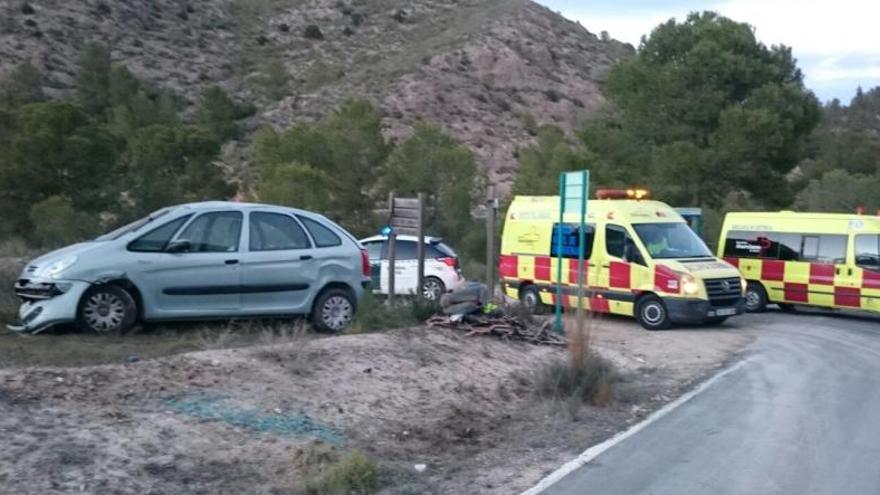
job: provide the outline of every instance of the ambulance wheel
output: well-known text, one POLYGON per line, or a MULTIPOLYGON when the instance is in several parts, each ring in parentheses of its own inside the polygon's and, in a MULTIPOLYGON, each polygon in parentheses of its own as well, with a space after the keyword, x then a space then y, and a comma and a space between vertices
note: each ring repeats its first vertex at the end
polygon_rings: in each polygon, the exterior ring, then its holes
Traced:
POLYGON ((647 295, 637 301, 636 310, 636 318, 643 328, 650 330, 661 330, 669 328, 671 324, 667 310, 664 304, 660 298, 654 295, 647 295))
POLYGON ((756 313, 765 312, 768 300, 766 291, 760 283, 756 282, 748 282, 745 297, 745 309, 747 312, 756 313))
POLYGON ((545 307, 541 300, 540 293, 536 286, 529 285, 520 289, 519 294, 519 298, 522 305, 532 314, 539 315, 545 313, 545 307))

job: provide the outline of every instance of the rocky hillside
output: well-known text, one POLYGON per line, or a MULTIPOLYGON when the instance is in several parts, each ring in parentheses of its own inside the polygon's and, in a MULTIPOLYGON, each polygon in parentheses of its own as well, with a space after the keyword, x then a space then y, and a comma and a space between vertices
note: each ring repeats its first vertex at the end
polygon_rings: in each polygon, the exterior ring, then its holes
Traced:
POLYGON ((438 122, 476 151, 492 180, 506 190, 515 169, 517 148, 527 146, 537 123, 554 123, 570 131, 593 113, 601 101, 602 78, 609 65, 633 52, 631 46, 595 36, 579 25, 527 0, 156 0, 145 2, 140 0, 0 0, 0 74, 27 58, 47 73, 46 92, 59 97, 71 90, 77 52, 84 42, 98 40, 112 47, 114 58, 142 77, 172 88, 193 100, 204 85, 217 84, 256 103, 261 113, 251 123, 254 127, 267 122, 280 127, 320 117, 348 96, 365 96, 382 105, 389 136, 403 137, 414 120, 425 119, 438 122))

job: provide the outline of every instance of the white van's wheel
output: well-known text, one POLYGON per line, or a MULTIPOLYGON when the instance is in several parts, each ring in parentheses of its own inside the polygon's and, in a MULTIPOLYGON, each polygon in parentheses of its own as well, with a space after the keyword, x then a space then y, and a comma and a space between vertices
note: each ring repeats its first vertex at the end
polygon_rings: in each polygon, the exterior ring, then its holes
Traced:
POLYGON ((439 301, 441 296, 446 292, 445 284, 438 278, 434 277, 427 277, 423 283, 422 292, 423 298, 429 301, 439 301))
POLYGON ((755 282, 748 282, 745 297, 745 309, 747 312, 758 313, 765 311, 768 301, 767 294, 761 283, 755 282))
POLYGON ((660 330, 669 328, 671 325, 667 309, 659 297, 652 295, 646 295, 637 302, 635 315, 638 322, 647 330, 660 330))
POLYGON ((137 306, 131 295, 124 289, 115 285, 100 285, 89 289, 83 296, 78 309, 77 318, 77 326, 84 330, 102 333, 121 333, 130 329, 134 324, 137 318, 137 306))

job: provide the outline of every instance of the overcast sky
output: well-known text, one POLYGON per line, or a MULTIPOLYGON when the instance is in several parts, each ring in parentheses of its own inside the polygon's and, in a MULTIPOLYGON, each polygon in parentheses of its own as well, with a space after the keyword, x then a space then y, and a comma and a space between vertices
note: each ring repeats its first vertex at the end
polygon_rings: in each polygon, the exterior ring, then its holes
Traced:
POLYGON ((606 30, 614 38, 631 43, 637 47, 641 36, 648 33, 658 24, 672 17, 682 21, 688 13, 695 10, 712 10, 738 21, 746 22, 755 27, 758 39, 768 45, 783 44, 791 47, 800 67, 806 76, 806 84, 823 102, 837 97, 847 104, 860 84, 865 90, 880 85, 880 0, 722 0, 701 2, 684 0, 536 0, 554 10, 560 12, 567 18, 578 21, 594 34, 606 30))

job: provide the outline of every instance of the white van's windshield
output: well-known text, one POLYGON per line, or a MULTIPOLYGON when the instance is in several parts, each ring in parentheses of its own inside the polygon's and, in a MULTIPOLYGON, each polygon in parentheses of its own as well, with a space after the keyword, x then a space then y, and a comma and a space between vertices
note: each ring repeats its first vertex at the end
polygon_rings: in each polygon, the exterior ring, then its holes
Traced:
POLYGON ((97 241, 108 241, 117 239, 128 233, 136 231, 148 224, 172 211, 172 208, 165 208, 156 211, 145 217, 118 228, 95 239, 97 241))
POLYGON ((634 224, 633 226, 637 234, 653 259, 700 258, 713 256, 705 244, 686 223, 651 223, 649 224, 634 224))

